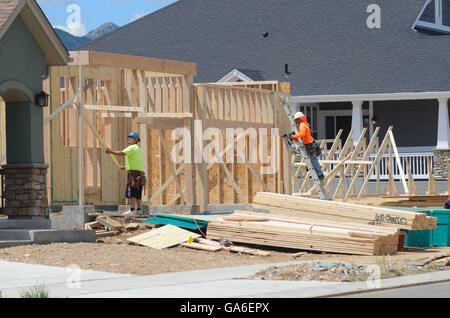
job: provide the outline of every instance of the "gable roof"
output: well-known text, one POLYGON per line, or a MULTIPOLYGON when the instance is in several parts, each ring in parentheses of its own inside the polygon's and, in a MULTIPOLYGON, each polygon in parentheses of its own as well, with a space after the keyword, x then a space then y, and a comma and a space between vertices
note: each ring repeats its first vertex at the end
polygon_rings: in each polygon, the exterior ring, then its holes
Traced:
POLYGON ((224 76, 217 81, 218 82, 223 82, 236 81, 235 79, 237 78, 242 81, 245 82, 260 81, 264 81, 264 77, 262 76, 260 71, 256 70, 241 69, 237 69, 235 68, 229 72, 224 76))
POLYGON ((18 6, 19 2, 19 0, 0 0, 0 30, 1 30, 15 10, 18 6))
POLYGON ((37 4, 35 0, 0 0, 0 40, 18 16, 21 17, 45 54, 46 58, 46 62, 48 66, 66 65, 68 63, 69 55, 67 50, 64 46, 39 6, 37 4))
POLYGON ((414 24, 414 28, 419 31, 432 35, 450 34, 450 2, 446 0, 427 0, 423 8, 415 23, 414 24))
POLYGON ((376 2, 381 9, 381 29, 369 29, 366 22, 369 15, 366 10, 373 0, 321 0, 309 1, 287 0, 180 0, 168 6, 131 23, 85 45, 81 49, 178 60, 197 63, 198 70, 196 82, 215 82, 232 69, 246 69, 259 70, 261 76, 267 80, 291 81, 291 95, 303 95, 374 94, 408 92, 450 91, 450 60, 448 56, 450 41, 448 36, 432 36, 412 30, 413 25, 427 0, 380 0, 376 2), (283 77, 285 64, 289 64, 290 78, 283 77))

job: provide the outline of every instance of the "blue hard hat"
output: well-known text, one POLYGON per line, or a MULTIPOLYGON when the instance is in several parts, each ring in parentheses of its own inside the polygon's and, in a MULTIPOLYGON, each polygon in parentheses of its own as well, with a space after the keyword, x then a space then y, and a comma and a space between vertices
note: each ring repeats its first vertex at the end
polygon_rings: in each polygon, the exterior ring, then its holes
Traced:
POLYGON ((139 140, 140 142, 140 140, 139 136, 137 132, 132 132, 127 136, 129 137, 133 137, 139 140))

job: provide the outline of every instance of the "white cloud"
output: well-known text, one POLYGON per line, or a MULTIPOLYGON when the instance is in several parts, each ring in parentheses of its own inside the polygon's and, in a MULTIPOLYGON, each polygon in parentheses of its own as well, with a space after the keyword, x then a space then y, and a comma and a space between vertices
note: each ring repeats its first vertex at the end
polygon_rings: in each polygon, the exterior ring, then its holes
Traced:
POLYGON ((78 37, 86 35, 86 28, 82 22, 81 21, 81 9, 79 5, 73 4, 71 4, 67 7, 66 12, 68 13, 72 13, 68 16, 67 21, 67 26, 63 26, 59 25, 54 27, 63 30, 73 35, 78 37))
POLYGON ((67 32, 75 36, 80 37, 86 35, 86 29, 84 25, 82 24, 78 25, 65 26, 57 25, 53 27, 56 28, 57 28, 67 32))
POLYGON ((145 16, 146 15, 148 14, 144 12, 137 12, 133 14, 131 18, 130 22, 132 22, 141 18, 145 16))

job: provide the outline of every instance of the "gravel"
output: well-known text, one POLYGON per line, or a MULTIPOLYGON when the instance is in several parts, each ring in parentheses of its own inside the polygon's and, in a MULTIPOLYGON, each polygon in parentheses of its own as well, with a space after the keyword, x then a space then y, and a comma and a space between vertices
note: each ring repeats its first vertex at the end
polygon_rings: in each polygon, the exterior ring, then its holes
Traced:
POLYGON ((76 266, 80 269, 138 275, 148 275, 164 273, 260 264, 269 264, 293 261, 307 261, 306 264, 283 267, 273 267, 266 271, 254 275, 251 279, 316 280, 339 281, 352 281, 367 278, 367 265, 378 264, 382 266, 384 277, 403 275, 414 273, 438 270, 442 268, 409 266, 409 264, 416 264, 430 256, 450 248, 437 248, 408 252, 400 252, 389 257, 381 256, 365 256, 334 254, 315 252, 308 252, 298 256, 299 250, 254 246, 248 247, 264 249, 270 252, 270 256, 257 256, 230 252, 226 250, 215 252, 196 250, 179 246, 159 250, 137 245, 126 239, 150 231, 153 226, 148 224, 141 224, 136 230, 129 230, 114 236, 98 238, 96 243, 77 243, 73 244, 63 243, 40 245, 28 245, 0 249, 0 260, 24 263, 63 267, 76 266))

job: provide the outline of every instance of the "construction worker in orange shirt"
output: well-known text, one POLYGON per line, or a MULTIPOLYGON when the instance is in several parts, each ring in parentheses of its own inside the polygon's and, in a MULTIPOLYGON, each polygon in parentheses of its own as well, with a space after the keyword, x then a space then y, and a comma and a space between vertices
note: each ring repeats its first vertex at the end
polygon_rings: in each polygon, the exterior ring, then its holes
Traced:
POLYGON ((301 138, 304 145, 307 153, 310 158, 319 179, 319 180, 323 180, 325 177, 322 171, 322 169, 318 161, 317 156, 320 155, 321 151, 311 134, 310 124, 309 124, 305 115, 301 112, 297 112, 294 117, 295 122, 297 126, 299 132, 291 137, 296 143, 301 138))

